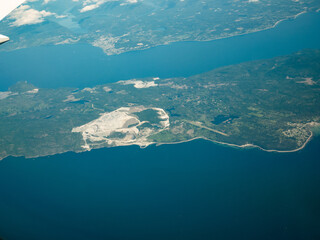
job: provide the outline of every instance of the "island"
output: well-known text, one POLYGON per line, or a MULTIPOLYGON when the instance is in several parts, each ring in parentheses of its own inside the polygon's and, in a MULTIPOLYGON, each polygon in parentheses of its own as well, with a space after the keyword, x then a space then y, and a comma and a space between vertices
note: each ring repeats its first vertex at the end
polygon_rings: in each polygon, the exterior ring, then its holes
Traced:
POLYGON ((176 78, 160 79, 156 77, 141 79, 120 80, 116 82, 84 89, 66 88, 50 89, 38 88, 27 82, 20 82, 0 94, 0 159, 10 156, 23 156, 27 158, 51 155, 70 151, 81 152, 99 148, 134 145, 146 147, 152 144, 173 144, 200 138, 235 147, 248 148, 257 147, 266 151, 288 152, 301 150, 314 134, 319 133, 320 125, 320 50, 309 49, 289 55, 265 60, 258 60, 220 68, 201 74, 185 78, 176 78))

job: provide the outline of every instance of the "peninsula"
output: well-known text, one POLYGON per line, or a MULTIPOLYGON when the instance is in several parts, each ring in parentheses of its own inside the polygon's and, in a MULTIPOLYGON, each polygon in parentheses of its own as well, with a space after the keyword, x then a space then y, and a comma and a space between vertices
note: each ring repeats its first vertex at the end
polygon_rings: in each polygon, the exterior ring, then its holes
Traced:
POLYGON ((143 79, 120 80, 117 82, 84 89, 63 88, 55 89, 39 89, 30 83, 20 82, 0 94, 0 159, 10 156, 23 156, 29 158, 50 155, 69 151, 80 152, 98 148, 133 145, 145 147, 151 144, 172 144, 200 138, 232 146, 245 147, 258 147, 267 151, 296 151, 303 148, 320 126, 320 50, 305 50, 291 55, 227 66, 187 78, 178 78, 160 79, 156 77, 143 79))

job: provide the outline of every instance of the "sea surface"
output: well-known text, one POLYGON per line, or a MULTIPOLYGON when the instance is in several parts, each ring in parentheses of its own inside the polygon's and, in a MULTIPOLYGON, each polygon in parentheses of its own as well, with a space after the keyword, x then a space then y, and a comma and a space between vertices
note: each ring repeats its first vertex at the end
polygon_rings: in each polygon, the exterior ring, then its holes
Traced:
MULTIPOLYGON (((79 154, 68 153, 33 159, 8 157, 0 162, 0 239, 15 240, 25 239, 30 240, 72 239, 85 240, 162 240, 166 239, 197 240, 232 240, 236 239, 255 240, 280 240, 320 239, 320 137, 316 137, 302 150, 295 153, 269 153, 254 149, 240 149, 223 146, 202 140, 173 145, 151 146, 142 150, 136 146, 101 149, 79 154)), ((41 47, 5 53, 0 52, 0 89, 4 90, 18 80, 26 80, 40 87, 83 87, 137 77, 156 76, 165 77, 193 75, 220 66, 286 54, 306 48, 320 48, 320 14, 310 13, 301 16, 295 20, 282 22, 276 28, 252 34, 209 42, 182 42, 158 47, 139 52, 131 52, 115 56, 105 56, 99 49, 84 45, 41 47)))
POLYGON ((80 88, 89 87, 110 82, 135 78, 152 77, 159 77, 164 78, 181 76, 185 77, 208 71, 218 67, 235 64, 246 61, 270 58, 291 53, 308 48, 320 48, 320 13, 309 13, 301 15, 294 20, 283 21, 274 28, 240 36, 206 42, 178 42, 141 51, 128 52, 123 54, 110 56, 105 55, 101 49, 88 45, 81 44, 71 45, 46 46, 24 49, 8 52, 0 52, 0 91, 5 91, 12 85, 18 81, 27 81, 41 88, 76 87, 80 88))
POLYGON ((6 239, 54 240, 61 239, 94 240, 112 239, 162 240, 166 239, 219 240, 233 239, 257 240, 282 239, 295 240, 320 238, 320 138, 316 138, 300 152, 289 154, 268 153, 257 150, 241 150, 217 145, 211 142, 201 140, 175 145, 152 146, 145 149, 133 146, 97 150, 80 154, 69 153, 31 160, 22 158, 8 158, 0 162, 0 233, 6 239))

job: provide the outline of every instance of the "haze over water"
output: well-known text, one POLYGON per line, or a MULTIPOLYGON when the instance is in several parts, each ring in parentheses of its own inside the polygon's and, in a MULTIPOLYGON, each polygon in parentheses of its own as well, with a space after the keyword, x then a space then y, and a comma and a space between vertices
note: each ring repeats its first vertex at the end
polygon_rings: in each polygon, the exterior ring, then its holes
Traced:
MULTIPOLYGON (((153 146, 143 149, 133 146, 94 150, 80 154, 70 153, 34 159, 15 158, 9 157, 0 162, 0 237, 10 240, 21 239, 39 240, 64 239, 96 240, 109 239, 184 239, 222 239, 255 239, 320 239, 320 233, 320 146, 320 138, 314 138, 303 151, 287 154, 268 153, 255 149, 243 150, 222 146, 203 140, 174 145, 153 146)), ((191 43, 178 43, 142 51, 107 57, 98 49, 87 46, 42 47, 0 54, 7 57, 7 62, 0 56, 0 72, 5 74, 0 81, 2 90, 17 80, 27 80, 40 87, 83 87, 135 77, 152 76, 168 77, 173 76, 186 76, 206 71, 218 66, 286 54, 306 48, 320 47, 320 14, 306 14, 295 20, 282 23, 275 29, 213 42, 191 43), (25 63, 13 69, 13 63, 19 60, 25 63), (79 72, 67 70, 75 67, 79 72)))

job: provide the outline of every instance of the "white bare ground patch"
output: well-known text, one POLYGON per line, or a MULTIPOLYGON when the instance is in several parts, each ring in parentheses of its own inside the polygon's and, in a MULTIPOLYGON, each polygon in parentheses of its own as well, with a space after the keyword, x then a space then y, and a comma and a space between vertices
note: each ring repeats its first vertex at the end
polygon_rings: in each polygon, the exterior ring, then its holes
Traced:
POLYGON ((87 88, 89 87, 85 88, 81 91, 84 92, 95 93, 96 92, 96 88, 87 88))
POLYGON ((28 91, 25 93, 34 94, 35 94, 39 92, 39 89, 33 89, 28 91))
POLYGON ((315 80, 314 82, 312 78, 304 78, 304 81, 297 81, 297 83, 305 84, 306 85, 311 85, 309 86, 316 84, 315 80))
POLYGON ((153 143, 148 140, 148 137, 152 135, 160 132, 166 129, 170 126, 169 117, 167 113, 162 108, 146 108, 142 106, 137 107, 123 107, 111 112, 102 114, 99 118, 92 121, 84 125, 72 129, 72 132, 77 132, 81 133, 85 144, 82 147, 87 150, 91 150, 93 148, 97 148, 105 146, 117 146, 138 145, 142 147, 145 147, 153 143), (160 122, 156 124, 140 120, 136 113, 151 109, 156 111, 160 122))
POLYGON ((62 101, 65 102, 75 102, 81 100, 80 98, 75 98, 75 96, 71 94, 72 95, 68 95, 66 99, 62 101))
POLYGON ((8 91, 6 92, 0 92, 0 100, 4 99, 12 95, 12 92, 8 91))
POLYGON ((70 44, 76 43, 80 41, 80 38, 72 39, 73 38, 70 38, 63 40, 59 42, 55 43, 55 45, 59 45, 70 44))
POLYGON ((104 88, 103 86, 103 90, 108 93, 112 91, 113 90, 109 87, 105 86, 104 88))
MULTIPOLYGON (((133 79, 129 80, 121 81, 118 81, 119 84, 126 85, 134 85, 134 87, 138 89, 144 88, 155 87, 159 85, 154 82, 156 81, 145 81, 133 79)), ((157 80, 156 78, 155 80, 157 80)))
POLYGON ((124 90, 119 90, 121 91, 117 91, 116 94, 123 94, 124 95, 129 94, 124 90))

